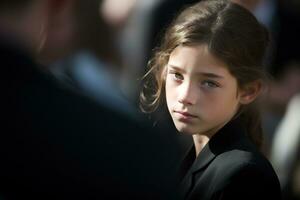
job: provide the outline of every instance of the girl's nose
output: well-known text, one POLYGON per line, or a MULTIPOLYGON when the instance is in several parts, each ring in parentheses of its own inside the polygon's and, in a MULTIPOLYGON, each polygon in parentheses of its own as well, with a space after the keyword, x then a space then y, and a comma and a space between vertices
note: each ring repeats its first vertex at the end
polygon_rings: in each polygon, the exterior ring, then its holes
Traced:
POLYGON ((179 95, 178 102, 185 105, 194 105, 196 102, 197 97, 196 96, 196 91, 193 89, 191 84, 189 83, 185 84, 183 84, 179 91, 179 95))

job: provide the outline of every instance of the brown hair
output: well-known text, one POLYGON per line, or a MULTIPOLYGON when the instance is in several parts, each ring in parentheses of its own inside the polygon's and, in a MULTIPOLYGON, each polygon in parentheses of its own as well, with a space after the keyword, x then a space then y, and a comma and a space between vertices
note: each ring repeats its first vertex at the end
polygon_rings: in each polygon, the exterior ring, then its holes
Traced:
MULTIPOLYGON (((171 52, 178 46, 207 45, 209 52, 226 63, 230 72, 237 80, 239 87, 241 88, 254 81, 259 80, 263 81, 267 77, 263 66, 263 62, 269 39, 268 32, 248 10, 238 5, 227 0, 207 0, 186 8, 173 22, 166 32, 161 45, 156 51, 154 56, 148 63, 150 70, 145 76, 145 83, 140 97, 141 103, 141 107, 144 112, 151 112, 155 110, 163 99, 165 80, 165 71, 171 52)), ((262 144, 262 132, 260 116, 257 108, 253 104, 240 108, 240 116, 246 124, 249 136, 259 148, 262 144)))

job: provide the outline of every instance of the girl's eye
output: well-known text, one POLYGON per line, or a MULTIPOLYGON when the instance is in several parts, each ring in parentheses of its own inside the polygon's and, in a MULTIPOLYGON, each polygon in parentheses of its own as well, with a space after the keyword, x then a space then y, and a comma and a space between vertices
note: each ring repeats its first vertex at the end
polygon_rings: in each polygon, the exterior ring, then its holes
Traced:
POLYGON ((177 80, 183 80, 183 76, 179 73, 175 72, 177 73, 174 73, 174 78, 177 80))
POLYGON ((210 89, 219 87, 219 85, 212 81, 206 80, 202 82, 202 86, 206 88, 209 88, 210 89))
POLYGON ((183 79, 183 75, 178 72, 170 70, 169 73, 175 81, 182 81, 183 79))

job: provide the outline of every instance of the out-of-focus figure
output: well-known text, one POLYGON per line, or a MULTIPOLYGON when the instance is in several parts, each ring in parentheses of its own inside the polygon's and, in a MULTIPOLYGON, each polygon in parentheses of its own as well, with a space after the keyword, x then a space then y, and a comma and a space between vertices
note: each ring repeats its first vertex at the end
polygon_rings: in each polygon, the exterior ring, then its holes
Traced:
POLYGON ((174 167, 172 157, 176 155, 176 144, 169 141, 168 137, 139 120, 132 119, 126 114, 94 100, 61 82, 51 72, 52 65, 44 65, 39 63, 50 63, 54 60, 59 60, 72 53, 74 45, 69 43, 74 36, 73 31, 76 26, 77 20, 73 18, 74 6, 77 1, 71 0, 0 0, 0 26, 1 102, 0 107, 2 118, 0 140, 0 198, 5 200, 24 199, 149 199, 166 199, 176 191, 173 187, 172 174, 174 167))
POLYGON ((137 109, 134 105, 121 89, 121 79, 123 71, 122 63, 116 46, 115 37, 115 31, 113 25, 107 23, 104 18, 103 14, 99 13, 99 8, 102 4, 100 0, 92 0, 87 2, 83 1, 76 1, 71 14, 72 21, 75 21, 73 27, 69 26, 69 32, 73 32, 71 40, 58 41, 55 36, 52 40, 52 45, 42 53, 47 52, 46 57, 53 58, 56 53, 56 48, 59 48, 63 44, 68 47, 72 46, 72 51, 62 59, 51 59, 51 72, 64 84, 76 91, 88 96, 101 104, 110 108, 117 112, 123 113, 129 117, 138 118, 137 109))
POLYGON ((284 117, 276 130, 270 156, 272 163, 279 177, 279 178, 285 199, 300 199, 300 95, 296 95, 291 99, 284 117))

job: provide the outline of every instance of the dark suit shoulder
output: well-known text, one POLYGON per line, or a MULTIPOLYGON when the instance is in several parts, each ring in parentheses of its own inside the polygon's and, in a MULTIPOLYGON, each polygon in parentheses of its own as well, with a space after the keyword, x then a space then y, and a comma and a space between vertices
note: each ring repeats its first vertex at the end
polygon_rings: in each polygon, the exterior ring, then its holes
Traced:
POLYGON ((238 170, 236 170, 232 173, 230 178, 228 182, 224 184, 222 190, 216 191, 215 195, 220 196, 222 200, 233 199, 244 199, 248 200, 253 199, 281 199, 281 191, 279 181, 274 171, 269 162, 256 156, 250 159, 239 166, 238 170))
POLYGON ((235 149, 223 153, 215 157, 215 158, 204 171, 199 171, 194 174, 195 182, 195 187, 191 192, 190 199, 223 199, 221 200, 244 199, 250 200, 257 199, 281 199, 280 187, 278 179, 271 165, 266 158, 265 158, 260 154, 256 152, 235 149))
POLYGON ((231 150, 233 151, 226 152, 216 157, 215 161, 214 159, 215 164, 219 166, 218 174, 224 178, 220 183, 221 187, 216 190, 215 195, 221 195, 223 200, 224 199, 281 199, 280 186, 279 181, 275 172, 269 161, 261 154, 257 152, 246 151, 242 150, 231 150))
POLYGON ((220 170, 230 174, 233 175, 237 174, 245 170, 250 170, 265 175, 277 177, 273 168, 269 161, 262 154, 257 151, 249 151, 238 149, 233 149, 235 150, 227 151, 217 156, 216 157, 212 164, 214 163, 215 165, 219 166, 220 170))
POLYGON ((239 149, 234 149, 229 151, 223 152, 223 153, 216 156, 215 161, 216 162, 222 162, 223 164, 227 164, 231 166, 235 166, 239 168, 249 165, 258 166, 263 167, 261 166, 267 167, 271 167, 269 166, 270 164, 269 162, 260 152, 256 151, 247 150, 239 149))

